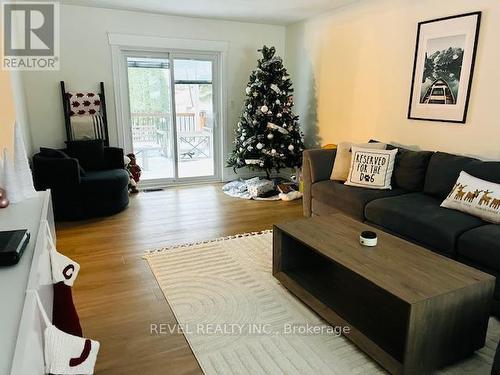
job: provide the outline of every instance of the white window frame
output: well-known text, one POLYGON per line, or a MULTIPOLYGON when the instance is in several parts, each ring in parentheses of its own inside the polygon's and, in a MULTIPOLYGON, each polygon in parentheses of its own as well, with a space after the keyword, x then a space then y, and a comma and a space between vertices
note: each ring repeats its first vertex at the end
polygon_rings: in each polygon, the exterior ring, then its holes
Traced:
POLYGON ((130 132, 125 129, 126 125, 130 123, 128 88, 127 67, 125 63, 127 55, 134 52, 141 54, 148 53, 152 55, 162 53, 169 54, 171 58, 180 58, 192 55, 200 56, 204 53, 216 54, 217 60, 214 71, 214 82, 218 83, 213 96, 215 110, 214 117, 214 137, 213 141, 214 153, 214 176, 208 176, 160 179, 143 183, 140 187, 162 187, 172 185, 189 184, 222 181, 224 168, 224 160, 223 156, 227 154, 227 93, 225 67, 229 43, 224 41, 197 40, 112 33, 108 33, 108 40, 111 47, 116 117, 116 131, 118 142, 118 146, 123 148, 125 153, 132 152, 130 132))

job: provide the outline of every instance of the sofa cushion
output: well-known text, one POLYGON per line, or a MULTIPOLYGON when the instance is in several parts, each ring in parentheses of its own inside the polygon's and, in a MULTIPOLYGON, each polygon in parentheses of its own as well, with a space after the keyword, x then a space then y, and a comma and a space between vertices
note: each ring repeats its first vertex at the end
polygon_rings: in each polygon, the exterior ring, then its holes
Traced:
POLYGON ((332 170, 330 178, 331 180, 340 181, 347 181, 350 170, 352 158, 352 152, 351 150, 353 146, 361 148, 386 150, 386 144, 374 142, 357 144, 350 142, 342 142, 337 145, 337 150, 334 164, 332 170))
POLYGON ((329 181, 323 181, 313 184, 312 189, 312 196, 313 200, 327 204, 332 207, 337 209, 342 212, 359 220, 364 220, 364 208, 367 203, 375 199, 399 195, 407 192, 402 189, 384 190, 378 190, 355 187, 345 185, 341 182, 328 180, 329 181))
POLYGON ((367 220, 392 232, 420 243, 442 253, 456 255, 456 243, 459 236, 466 231, 485 224, 482 220, 460 212, 439 207, 442 200, 422 193, 411 193, 400 196, 374 200, 366 205, 365 216, 367 220))
POLYGON ((95 140, 89 140, 67 141, 67 153, 72 157, 76 158, 85 170, 97 170, 102 169, 104 160, 104 144, 102 139, 95 140))
POLYGON ((494 224, 500 224, 500 184, 495 183, 480 179, 473 176, 464 171, 462 171, 452 191, 442 203, 441 207, 460 211, 477 217, 494 224))
POLYGON ((422 191, 424 186, 425 178, 429 162, 433 152, 427 151, 414 151, 401 148, 396 157, 396 161, 393 176, 393 186, 401 188, 413 192, 422 191))
POLYGON ((477 159, 440 152, 436 152, 431 157, 427 170, 424 187, 424 192, 437 198, 444 199, 451 191, 461 171, 465 170, 475 162, 479 162, 477 159))
POLYGON ((365 188, 387 190, 392 188, 391 184, 395 161, 398 149, 388 150, 366 149, 352 146, 352 159, 348 178, 345 184, 351 186, 355 186, 365 188))
POLYGON ((61 150, 44 147, 40 147, 40 155, 46 157, 57 158, 61 158, 61 159, 65 158, 69 158, 69 157, 65 152, 61 150))
POLYGON ((125 188, 129 182, 129 174, 123 169, 111 169, 113 170, 97 171, 88 171, 85 177, 81 177, 81 182, 80 189, 84 192, 107 194, 109 192, 115 192, 125 188))
MULTIPOLYGON (((435 152, 429 151, 415 151, 391 144, 387 144, 386 150, 398 149, 395 164, 392 181, 393 187, 398 187, 413 192, 422 191, 424 186, 425 178, 430 159, 435 152)), ((368 142, 380 142, 373 139, 368 142)))
MULTIPOLYGON (((60 159, 68 159, 70 158, 65 152, 61 150, 43 147, 40 147, 40 155, 44 157, 60 159)), ((78 164, 80 176, 85 176, 86 173, 82 166, 78 164)))
POLYGON ((467 231, 461 235, 458 241, 458 255, 475 263, 500 272, 500 225, 490 224, 491 225, 486 225, 467 231))
POLYGON ((489 162, 476 160, 471 163, 467 165, 464 171, 477 178, 478 178, 495 183, 500 183, 500 162, 489 162))

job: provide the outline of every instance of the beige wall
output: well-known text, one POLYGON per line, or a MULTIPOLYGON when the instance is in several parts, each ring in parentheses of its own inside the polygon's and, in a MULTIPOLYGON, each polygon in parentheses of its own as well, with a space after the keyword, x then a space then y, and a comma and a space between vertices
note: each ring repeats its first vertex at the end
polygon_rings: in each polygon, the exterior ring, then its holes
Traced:
POLYGON ((3 156, 3 150, 6 146, 10 150, 12 149, 13 137, 13 127, 15 120, 15 108, 13 98, 11 80, 10 74, 7 71, 0 69, 0 160, 3 156))
POLYGON ((296 109, 301 117, 308 144, 318 141, 322 144, 338 142, 344 140, 363 141, 374 138, 425 149, 445 151, 479 156, 490 159, 500 159, 500 50, 499 46, 500 26, 500 2, 496 0, 364 0, 338 10, 287 27, 286 54, 296 89, 296 109), (465 125, 408 120, 407 113, 414 53, 417 23, 421 21, 478 10, 483 11, 476 65, 467 121, 465 125))
MULTIPOLYGON (((6 148, 11 152, 13 151, 14 127, 16 121, 20 124, 21 130, 28 155, 31 155, 32 151, 31 133, 27 115, 26 101, 22 77, 20 71, 7 71, 0 68, 0 159, 3 159, 3 149, 6 148)), ((1 28, 0 27, 0 41, 3 37, 1 28)), ((0 53, 0 59, 3 59, 1 52, 0 53)))

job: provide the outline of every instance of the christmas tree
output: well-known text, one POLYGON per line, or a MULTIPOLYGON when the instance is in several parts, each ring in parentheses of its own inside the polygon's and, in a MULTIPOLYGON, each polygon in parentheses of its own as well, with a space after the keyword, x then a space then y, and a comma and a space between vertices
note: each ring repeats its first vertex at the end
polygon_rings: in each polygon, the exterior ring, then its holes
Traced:
POLYGON ((228 158, 228 166, 236 170, 244 167, 248 167, 254 170, 264 170, 269 178, 272 169, 278 171, 283 168, 295 168, 301 166, 304 146, 297 116, 292 112, 293 102, 293 92, 292 83, 280 57, 275 56, 275 48, 265 46, 258 51, 262 53, 262 58, 258 60, 257 69, 252 72, 246 90, 246 97, 243 110, 235 132, 234 149, 228 158))

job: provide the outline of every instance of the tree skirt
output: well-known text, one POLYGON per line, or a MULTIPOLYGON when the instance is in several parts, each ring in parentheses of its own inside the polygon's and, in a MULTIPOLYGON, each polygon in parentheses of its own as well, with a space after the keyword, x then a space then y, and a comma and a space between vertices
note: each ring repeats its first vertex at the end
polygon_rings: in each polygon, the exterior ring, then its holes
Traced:
MULTIPOLYGON (((272 275, 272 233, 268 231, 260 234, 241 235, 192 245, 187 245, 151 252, 145 256, 190 345, 192 350, 205 374, 376 374, 385 373, 382 369, 347 339, 332 332, 329 326, 287 291, 272 275), (301 330, 308 327, 316 327, 321 333, 312 334, 301 330), (297 327, 295 332, 289 327, 297 327)), ((440 371, 444 374, 489 374, 500 332, 500 323, 491 317, 486 345, 467 360, 440 371)))

